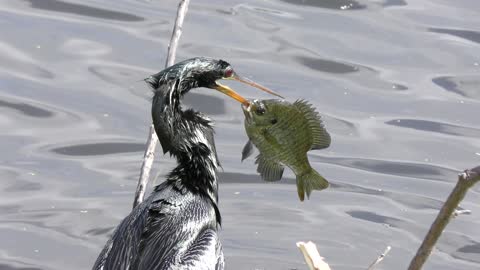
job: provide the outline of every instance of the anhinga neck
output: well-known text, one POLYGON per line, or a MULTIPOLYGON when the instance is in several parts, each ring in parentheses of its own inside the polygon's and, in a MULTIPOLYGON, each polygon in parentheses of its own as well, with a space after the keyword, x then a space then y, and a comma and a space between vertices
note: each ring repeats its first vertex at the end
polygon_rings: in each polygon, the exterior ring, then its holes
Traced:
POLYGON ((154 126, 158 137, 163 149, 164 153, 168 152, 177 158, 177 166, 169 175, 167 181, 168 181, 187 189, 192 192, 199 193, 208 196, 215 205, 218 198, 218 187, 216 170, 219 166, 214 141, 213 130, 210 119, 200 113, 190 109, 186 110, 182 110, 180 101, 183 96, 170 87, 164 88, 160 87, 155 92, 153 100, 152 115, 154 126))

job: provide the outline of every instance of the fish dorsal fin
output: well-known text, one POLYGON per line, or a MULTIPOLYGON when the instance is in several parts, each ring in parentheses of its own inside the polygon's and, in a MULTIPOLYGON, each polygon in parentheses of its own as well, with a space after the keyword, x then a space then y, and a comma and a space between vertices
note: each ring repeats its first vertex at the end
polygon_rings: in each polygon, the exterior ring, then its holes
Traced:
POLYGON ((252 144, 251 140, 248 140, 244 147, 242 151, 242 157, 241 161, 245 160, 246 159, 253 154, 254 150, 253 143, 252 144))
POLYGON ((277 181, 281 179, 283 175, 284 167, 279 163, 278 162, 267 159, 261 154, 259 154, 256 159, 255 164, 258 164, 257 171, 261 176, 264 181, 277 181))
POLYGON ((296 101, 295 100, 294 105, 298 110, 304 114, 308 122, 308 126, 312 133, 313 140, 313 144, 311 149, 321 149, 329 147, 331 140, 330 136, 324 126, 320 116, 315 110, 315 108, 305 100, 300 99, 296 101))

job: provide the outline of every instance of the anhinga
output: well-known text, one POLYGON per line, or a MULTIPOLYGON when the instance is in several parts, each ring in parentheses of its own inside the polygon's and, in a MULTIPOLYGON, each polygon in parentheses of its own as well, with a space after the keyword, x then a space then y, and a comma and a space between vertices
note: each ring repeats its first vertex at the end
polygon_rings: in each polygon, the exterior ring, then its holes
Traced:
POLYGON ((168 152, 177 159, 178 165, 168 175, 166 181, 158 185, 147 199, 139 205, 121 222, 97 259, 93 268, 95 270, 119 270, 216 269, 224 269, 223 251, 217 233, 221 220, 218 204, 218 188, 216 170, 219 166, 210 119, 204 115, 191 109, 182 110, 180 99, 191 89, 201 87, 216 89, 244 104, 248 105, 248 101, 226 86, 219 84, 216 80, 225 79, 234 79, 276 95, 275 93, 251 81, 239 77, 226 61, 201 57, 183 61, 147 78, 146 82, 154 89, 152 108, 153 123, 164 153, 168 152))

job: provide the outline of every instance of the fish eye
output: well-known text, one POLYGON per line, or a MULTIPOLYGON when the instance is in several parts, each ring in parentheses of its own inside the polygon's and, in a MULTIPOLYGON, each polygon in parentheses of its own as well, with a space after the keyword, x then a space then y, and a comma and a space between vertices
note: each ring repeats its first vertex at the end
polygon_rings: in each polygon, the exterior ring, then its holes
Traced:
POLYGON ((277 123, 278 122, 277 119, 275 119, 275 118, 271 120, 271 124, 273 124, 273 125, 277 123))
POLYGON ((255 111, 257 115, 263 115, 265 112, 265 108, 262 106, 258 106, 255 111))
POLYGON ((229 67, 225 69, 224 74, 224 78, 228 78, 232 77, 234 73, 232 68, 230 67, 229 67))

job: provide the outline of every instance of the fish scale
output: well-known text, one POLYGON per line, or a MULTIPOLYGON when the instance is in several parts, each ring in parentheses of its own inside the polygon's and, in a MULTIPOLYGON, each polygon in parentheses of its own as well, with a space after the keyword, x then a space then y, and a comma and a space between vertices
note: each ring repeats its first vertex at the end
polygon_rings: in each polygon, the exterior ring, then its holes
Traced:
POLYGON ((249 139, 242 152, 242 160, 252 154, 253 144, 257 147, 260 153, 257 157, 255 163, 258 164, 257 170, 264 181, 277 181, 282 178, 284 166, 290 167, 297 176, 297 190, 299 197, 303 202, 305 192, 308 198, 312 190, 320 190, 328 187, 328 182, 312 168, 308 160, 307 151, 315 149, 320 149, 328 147, 331 139, 322 122, 319 115, 312 106, 302 99, 292 103, 280 100, 253 100, 248 108, 243 106, 245 117, 245 128, 249 139))

